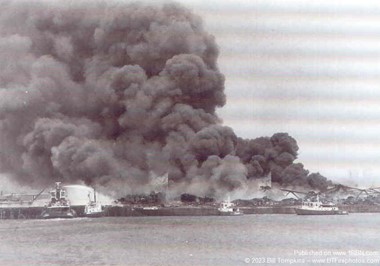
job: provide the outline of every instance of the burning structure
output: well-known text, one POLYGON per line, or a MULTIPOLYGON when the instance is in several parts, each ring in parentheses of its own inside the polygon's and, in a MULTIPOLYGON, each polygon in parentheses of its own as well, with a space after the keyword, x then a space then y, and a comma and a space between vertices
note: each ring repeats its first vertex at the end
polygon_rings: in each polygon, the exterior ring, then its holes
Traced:
POLYGON ((228 193, 249 190, 251 180, 272 173, 272 181, 282 185, 301 186, 323 190, 329 186, 328 180, 319 174, 310 174, 301 163, 295 163, 298 147, 296 140, 286 133, 277 133, 270 137, 243 139, 236 136, 232 129, 222 123, 214 111, 225 104, 224 77, 217 67, 218 49, 214 37, 205 31, 201 18, 182 6, 175 4, 148 5, 139 3, 122 3, 114 1, 82 1, 68 4, 62 1, 10 1, 3 2, 0 13, 0 171, 15 181, 35 187, 44 187, 59 180, 65 183, 82 183, 96 187, 100 191, 117 198, 130 194, 149 193, 155 181, 148 173, 153 172, 160 176, 168 172, 168 180, 172 193, 179 195, 183 193, 219 198, 228 193))

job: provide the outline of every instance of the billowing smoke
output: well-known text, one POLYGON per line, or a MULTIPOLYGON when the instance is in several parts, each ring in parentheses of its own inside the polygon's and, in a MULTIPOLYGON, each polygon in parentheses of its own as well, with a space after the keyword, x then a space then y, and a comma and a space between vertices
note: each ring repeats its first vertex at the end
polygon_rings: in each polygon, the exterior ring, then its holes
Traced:
POLYGON ((231 128, 222 125, 215 113, 216 108, 225 105, 224 78, 217 66, 218 49, 213 36, 204 31, 201 19, 185 8, 176 4, 147 5, 140 3, 122 3, 110 1, 73 2, 47 1, 3 1, 0 16, 0 169, 20 183, 35 186, 49 185, 58 180, 68 183, 82 182, 88 185, 93 185, 114 196, 120 196, 130 193, 149 192, 153 187, 152 173, 158 176, 168 173, 170 186, 177 191, 219 197, 226 193, 247 187, 250 179, 264 176, 271 172, 274 181, 287 185, 307 185, 323 189, 327 181, 319 175, 308 176, 308 171, 300 164, 294 164, 298 148, 296 141, 285 133, 278 133, 269 138, 264 137, 252 140, 244 140, 237 137, 231 128))
POLYGON ((271 173, 272 181, 280 184, 284 186, 303 187, 316 189, 324 192, 332 182, 318 173, 313 173, 309 174, 309 171, 304 168, 303 164, 294 162, 297 157, 297 153, 299 148, 295 139, 290 136, 286 133, 277 133, 270 137, 262 137, 250 140, 239 139, 237 147, 237 154, 245 165, 248 171, 248 178, 260 178, 271 173))

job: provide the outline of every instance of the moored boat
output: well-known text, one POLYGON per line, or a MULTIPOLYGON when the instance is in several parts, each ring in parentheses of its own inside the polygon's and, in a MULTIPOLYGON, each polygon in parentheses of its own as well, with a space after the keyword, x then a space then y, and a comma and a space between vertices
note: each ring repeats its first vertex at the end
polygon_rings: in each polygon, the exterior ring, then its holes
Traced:
POLYGON ((99 202, 89 202, 85 207, 84 213, 86 217, 101 217, 105 215, 105 213, 102 206, 99 202))
POLYGON ((243 214, 236 206, 235 204, 230 201, 230 197, 227 197, 229 198, 225 201, 222 201, 218 209, 219 215, 226 216, 238 216, 243 214))
POLYGON ((41 218, 45 219, 60 218, 73 218, 77 216, 76 211, 71 208, 69 200, 67 199, 66 190, 62 188, 61 189, 60 182, 56 182, 56 187, 54 190, 50 191, 50 195, 51 197, 50 201, 42 212, 41 214, 41 218))
POLYGON ((101 217, 105 215, 105 213, 102 204, 96 200, 96 193, 94 189, 94 197, 92 201, 90 193, 88 194, 89 200, 88 204, 85 207, 84 213, 86 217, 101 217))
POLYGON ((297 215, 347 215, 348 213, 347 211, 343 211, 338 208, 335 204, 331 203, 323 203, 320 201, 318 195, 315 201, 307 201, 303 202, 302 206, 294 209, 297 215))

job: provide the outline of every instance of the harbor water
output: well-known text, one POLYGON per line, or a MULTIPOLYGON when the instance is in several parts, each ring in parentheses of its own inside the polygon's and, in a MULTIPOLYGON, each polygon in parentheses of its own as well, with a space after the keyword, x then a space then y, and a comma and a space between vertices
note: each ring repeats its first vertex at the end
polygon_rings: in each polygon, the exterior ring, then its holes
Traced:
POLYGON ((248 215, 232 217, 205 216, 191 217, 112 217, 43 220, 0 220, 0 265, 248 265, 252 264, 263 265, 380 265, 380 214, 352 214, 345 216, 304 216, 277 214, 265 215, 248 215))

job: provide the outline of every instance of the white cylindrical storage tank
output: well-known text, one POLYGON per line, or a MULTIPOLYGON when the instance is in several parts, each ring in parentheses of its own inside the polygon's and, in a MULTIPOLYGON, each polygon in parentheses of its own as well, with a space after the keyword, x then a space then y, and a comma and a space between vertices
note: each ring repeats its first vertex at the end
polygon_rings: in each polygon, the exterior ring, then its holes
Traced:
MULTIPOLYGON (((82 185, 65 185, 62 187, 66 190, 67 194, 67 198, 70 200, 70 204, 73 206, 84 205, 88 204, 89 200, 94 201, 94 189, 90 187, 82 185)), ((107 205, 112 204, 113 200, 107 196, 104 195, 97 192, 96 193, 96 201, 101 202, 99 203, 107 205)))
POLYGON ((70 200, 70 204, 73 206, 80 205, 86 205, 89 201, 89 194, 92 201, 94 198, 94 190, 90 187, 89 187, 82 185, 66 185, 62 187, 66 190, 67 194, 67 198, 70 200))

